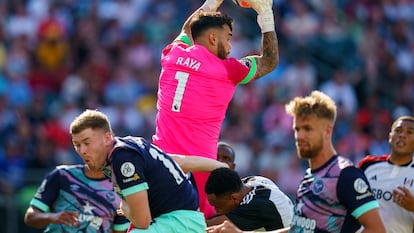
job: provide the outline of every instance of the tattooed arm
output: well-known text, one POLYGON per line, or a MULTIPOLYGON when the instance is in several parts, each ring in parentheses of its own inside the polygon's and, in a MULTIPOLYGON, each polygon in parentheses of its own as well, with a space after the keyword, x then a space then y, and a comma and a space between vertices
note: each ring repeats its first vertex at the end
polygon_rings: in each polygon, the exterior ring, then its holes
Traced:
POLYGON ((275 69, 279 62, 279 57, 278 42, 277 38, 276 33, 275 31, 269 31, 271 32, 266 32, 262 34, 262 42, 261 55, 259 56, 253 56, 256 60, 258 69, 258 72, 256 76, 256 79, 260 78, 269 73, 275 69))
POLYGON ((256 79, 260 78, 269 73, 277 66, 279 62, 279 58, 278 43, 276 34, 275 30, 273 8, 272 10, 273 0, 244 0, 250 4, 253 9, 257 12, 257 21, 260 28, 262 32, 262 40, 261 55, 255 57, 257 65, 258 72, 256 75, 256 79))

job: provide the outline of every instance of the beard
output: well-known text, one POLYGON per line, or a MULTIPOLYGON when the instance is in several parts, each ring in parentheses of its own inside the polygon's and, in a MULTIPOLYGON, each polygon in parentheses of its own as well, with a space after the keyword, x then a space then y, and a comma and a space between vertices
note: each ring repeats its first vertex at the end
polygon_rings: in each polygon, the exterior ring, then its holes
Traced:
POLYGON ((228 56, 228 54, 225 49, 222 43, 220 41, 218 44, 218 54, 217 54, 220 59, 226 59, 228 56))
POLYGON ((318 138, 320 139, 314 144, 313 145, 308 143, 302 143, 300 147, 296 141, 297 152, 299 157, 301 158, 310 159, 316 157, 322 150, 323 146, 323 142, 322 138, 318 138))

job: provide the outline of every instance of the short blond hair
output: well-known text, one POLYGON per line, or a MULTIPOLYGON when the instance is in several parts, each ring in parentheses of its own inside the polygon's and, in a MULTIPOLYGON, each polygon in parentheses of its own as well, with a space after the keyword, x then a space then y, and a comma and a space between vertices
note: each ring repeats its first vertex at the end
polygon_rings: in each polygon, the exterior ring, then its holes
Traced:
POLYGON ((97 110, 93 110, 87 109, 77 117, 74 119, 70 125, 70 134, 77 134, 88 128, 95 129, 101 129, 105 131, 106 132, 111 132, 112 134, 112 129, 108 117, 103 113, 97 110))
POLYGON ((336 119, 337 112, 337 108, 335 102, 327 95, 319 91, 312 91, 311 95, 304 97, 296 97, 284 106, 287 113, 295 118, 299 117, 303 117, 311 115, 315 115, 319 118, 327 119, 334 123, 336 119))

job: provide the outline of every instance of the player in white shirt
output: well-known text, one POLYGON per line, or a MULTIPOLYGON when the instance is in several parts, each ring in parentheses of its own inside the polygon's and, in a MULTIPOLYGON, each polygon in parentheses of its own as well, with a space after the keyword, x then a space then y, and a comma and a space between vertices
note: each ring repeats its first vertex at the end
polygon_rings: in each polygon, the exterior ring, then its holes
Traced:
POLYGON ((359 162, 358 166, 364 171, 372 189, 374 196, 378 200, 380 207, 380 214, 384 222, 387 233, 412 233, 414 228, 414 164, 413 160, 414 144, 414 117, 408 116, 403 116, 394 121, 389 134, 389 141, 391 148, 390 154, 379 156, 373 156, 369 155, 359 162))

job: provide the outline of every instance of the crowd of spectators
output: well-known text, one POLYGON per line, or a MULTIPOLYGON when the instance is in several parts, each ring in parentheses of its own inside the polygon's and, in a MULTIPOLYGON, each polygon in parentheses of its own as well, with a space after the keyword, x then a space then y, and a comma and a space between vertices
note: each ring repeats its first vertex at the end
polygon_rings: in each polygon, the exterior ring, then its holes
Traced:
MULTIPOLYGON (((161 50, 178 35, 185 18, 201 4, 197 0, 15 0, 0 2, 0 116, 0 194, 13 194, 27 185, 28 179, 40 181, 42 177, 33 177, 31 171, 39 169, 46 171, 58 164, 71 164, 81 162, 72 148, 68 127, 72 119, 86 108, 98 109, 109 115, 116 135, 141 135, 149 140, 154 131, 156 91, 160 69, 159 61, 161 50)), ((294 97, 306 95, 315 89, 322 90, 333 98, 340 107, 334 137, 337 152, 358 162, 365 154, 379 155, 388 152, 387 131, 393 119, 404 114, 412 115, 414 110, 414 0, 274 0, 277 33, 279 38, 280 64, 273 72, 254 84, 239 87, 229 108, 222 130, 221 138, 235 147, 237 169, 242 176, 253 174, 272 178, 285 192, 293 194, 303 174, 303 163, 297 159, 291 127, 291 119, 285 114, 284 103, 294 97)), ((235 19, 231 55, 238 58, 256 52, 260 47, 260 30, 257 25, 254 11, 237 7, 231 1, 225 0, 221 10, 235 19)))

